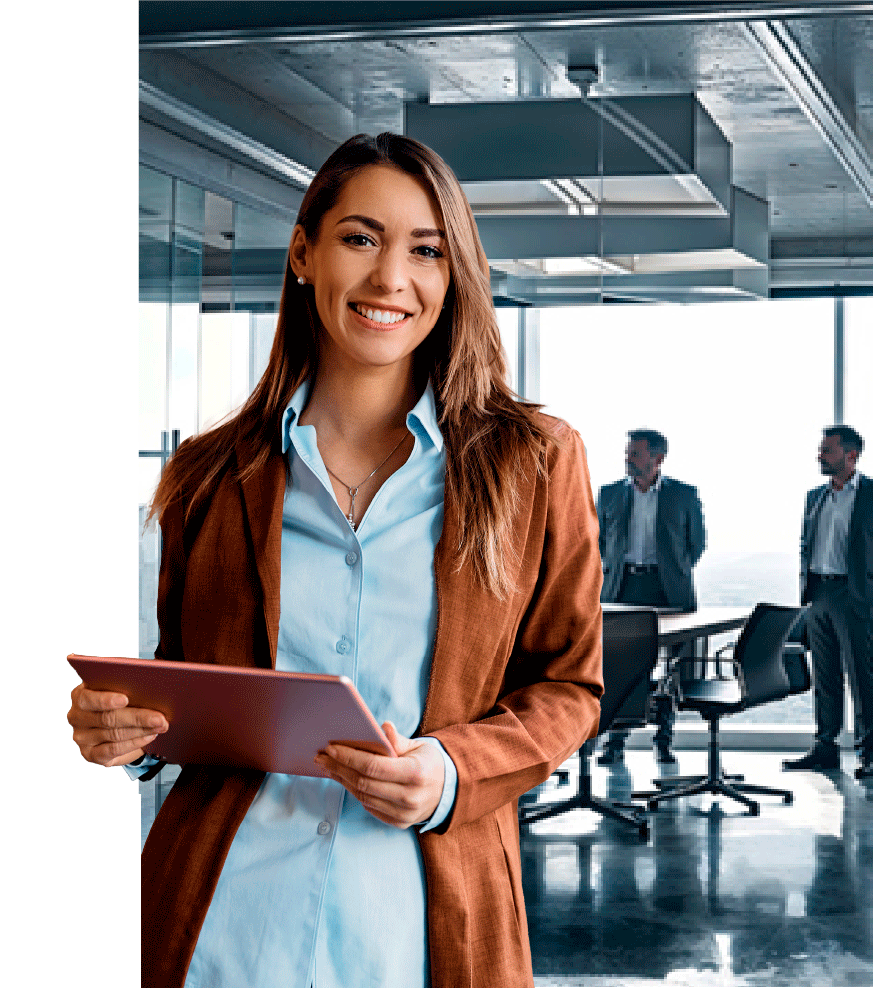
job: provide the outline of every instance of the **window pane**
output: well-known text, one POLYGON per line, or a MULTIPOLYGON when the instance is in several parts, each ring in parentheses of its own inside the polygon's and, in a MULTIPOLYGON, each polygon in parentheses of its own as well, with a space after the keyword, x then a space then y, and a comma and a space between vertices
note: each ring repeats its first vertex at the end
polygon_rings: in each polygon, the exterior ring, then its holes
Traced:
POLYGON ((866 469, 860 464, 862 471, 870 474, 873 470, 869 465, 870 457, 869 451, 873 448, 873 297, 858 297, 845 299, 844 421, 858 430, 865 441, 865 453, 866 469))
POLYGON ((278 218, 238 204, 235 210, 234 223, 233 276, 234 310, 247 309, 254 312, 277 311, 279 305, 288 249, 294 224, 289 220, 278 218))
POLYGON ((140 302, 138 307, 139 323, 139 427, 138 431, 139 449, 144 450, 161 449, 161 433, 166 429, 167 359, 168 305, 161 302, 140 302))
MULTIPOLYGON (((695 573, 700 605, 752 605, 760 601, 789 604, 798 602, 798 546, 804 494, 821 481, 816 456, 822 427, 832 421, 833 301, 816 299, 689 305, 616 306, 542 310, 541 315, 541 397, 549 412, 570 420, 585 440, 594 489, 623 476, 627 430, 648 427, 664 432, 671 443, 663 473, 697 486, 703 504, 707 529, 707 549, 695 573)), ((811 722, 810 699, 807 693, 787 719, 811 722)), ((776 720, 775 705, 761 711, 763 719, 776 720)))
POLYGON ((508 369, 508 384, 514 391, 517 387, 518 341, 519 311, 516 307, 498 307, 496 311, 497 321, 508 369))
POLYGON ((209 429, 244 402, 249 393, 250 365, 250 351, 249 314, 245 312, 202 313, 200 409, 200 432, 209 429))

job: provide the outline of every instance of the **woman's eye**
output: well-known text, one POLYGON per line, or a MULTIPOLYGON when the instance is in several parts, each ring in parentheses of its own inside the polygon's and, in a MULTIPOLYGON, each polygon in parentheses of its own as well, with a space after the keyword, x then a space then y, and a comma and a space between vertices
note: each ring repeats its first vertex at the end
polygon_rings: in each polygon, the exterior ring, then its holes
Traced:
POLYGON ((369 236, 361 233, 356 233, 343 237, 344 242, 353 246, 371 246, 375 243, 369 236))
POLYGON ((420 255, 430 259, 439 259, 445 256, 439 248, 428 245, 422 245, 416 248, 415 247, 415 252, 420 254, 420 255))

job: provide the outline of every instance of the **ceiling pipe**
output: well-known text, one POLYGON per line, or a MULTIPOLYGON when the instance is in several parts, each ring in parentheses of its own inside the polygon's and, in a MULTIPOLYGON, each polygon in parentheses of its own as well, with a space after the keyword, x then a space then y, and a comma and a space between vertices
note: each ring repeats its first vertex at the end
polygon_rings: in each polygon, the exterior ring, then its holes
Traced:
POLYGON ((799 17, 870 15, 873 3, 832 0, 797 0, 793 3, 763 0, 668 2, 561 3, 535 2, 527 4, 465 3, 462 17, 455 13, 459 4, 367 3, 232 3, 198 4, 196 15, 186 15, 187 3, 151 1, 140 5, 140 49, 204 47, 250 43, 298 43, 344 41, 384 41, 388 39, 459 36, 572 29, 699 23, 799 17))

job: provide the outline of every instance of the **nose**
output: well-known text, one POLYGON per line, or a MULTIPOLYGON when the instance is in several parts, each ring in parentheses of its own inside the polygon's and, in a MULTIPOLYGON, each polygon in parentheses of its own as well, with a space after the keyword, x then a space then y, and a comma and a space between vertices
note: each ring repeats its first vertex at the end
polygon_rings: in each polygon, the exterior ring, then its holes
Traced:
POLYGON ((370 278, 373 285, 387 293, 395 293, 406 287, 409 277, 405 250, 385 249, 377 255, 370 278))

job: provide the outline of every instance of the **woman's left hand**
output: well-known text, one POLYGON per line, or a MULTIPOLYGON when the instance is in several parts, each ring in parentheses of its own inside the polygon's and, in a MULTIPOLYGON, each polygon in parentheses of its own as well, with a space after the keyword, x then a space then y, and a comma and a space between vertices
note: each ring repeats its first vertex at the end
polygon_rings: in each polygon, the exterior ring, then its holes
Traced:
POLYGON ((411 739, 401 736, 390 721, 381 725, 398 757, 393 758, 351 748, 344 745, 329 745, 315 760, 330 777, 340 783, 375 817, 385 823, 403 829, 425 822, 433 815, 442 795, 445 771, 442 755, 436 746, 419 738, 411 739))

